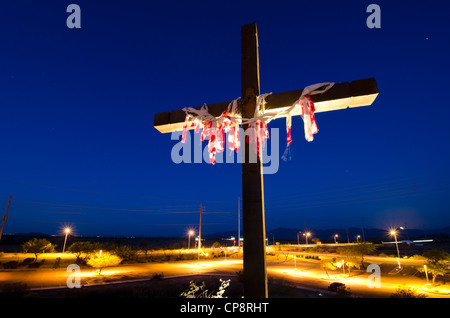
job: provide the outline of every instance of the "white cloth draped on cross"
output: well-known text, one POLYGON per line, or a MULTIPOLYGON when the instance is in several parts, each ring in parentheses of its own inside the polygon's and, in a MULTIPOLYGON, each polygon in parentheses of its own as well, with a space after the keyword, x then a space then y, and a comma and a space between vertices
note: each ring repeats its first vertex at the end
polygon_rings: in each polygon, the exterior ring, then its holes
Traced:
POLYGON ((257 98, 255 112, 253 118, 242 118, 241 114, 237 112, 239 98, 231 102, 226 110, 217 118, 209 113, 207 105, 202 106, 200 110, 193 108, 183 108, 186 114, 185 122, 183 128, 182 143, 186 143, 186 136, 189 125, 194 128, 197 134, 202 127, 201 141, 208 137, 209 141, 208 148, 210 163, 215 164, 215 154, 225 151, 225 133, 228 133, 228 148, 233 151, 239 152, 240 148, 240 140, 239 131, 240 125, 247 124, 248 128, 246 132, 246 142, 253 145, 254 150, 258 156, 262 156, 262 150, 265 145, 265 141, 269 138, 268 123, 272 120, 286 116, 287 142, 288 148, 292 141, 291 131, 292 121, 292 113, 300 108, 302 117, 304 124, 305 138, 308 142, 313 140, 313 135, 317 133, 318 129, 314 114, 315 110, 314 104, 310 96, 323 93, 329 90, 335 83, 320 83, 304 88, 300 97, 293 105, 284 110, 277 112, 265 112, 265 105, 266 103, 265 98, 272 93, 259 95, 257 98))

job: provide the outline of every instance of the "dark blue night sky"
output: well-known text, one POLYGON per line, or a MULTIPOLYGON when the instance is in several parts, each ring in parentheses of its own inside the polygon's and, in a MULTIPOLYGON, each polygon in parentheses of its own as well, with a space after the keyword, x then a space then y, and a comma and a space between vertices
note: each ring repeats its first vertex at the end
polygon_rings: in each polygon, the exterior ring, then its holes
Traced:
MULTIPOLYGON (((185 236, 188 228, 198 226, 200 202, 206 207, 202 227, 202 233, 236 230, 238 199, 241 194, 241 166, 237 164, 174 164, 171 159, 171 149, 178 142, 152 128, 155 113, 231 100, 240 96, 240 25, 257 22, 259 36, 261 93, 290 91, 321 82, 343 82, 376 77, 380 93, 372 106, 316 114, 319 132, 310 144, 304 139, 302 118, 294 117, 292 153, 289 161, 280 160, 279 172, 264 177, 267 232, 277 227, 304 228, 366 227, 387 228, 401 225, 422 230, 450 226, 449 76, 450 36, 448 20, 449 1, 232 1, 26 1, 2 1, 0 12, 0 101, 1 113, 0 136, 0 214, 4 211, 10 193, 13 199, 4 233, 33 232, 60 234, 63 227, 69 225, 80 235, 185 236), (68 29, 66 8, 71 2, 81 6, 81 29, 68 29), (375 2, 381 7, 381 29, 368 29, 366 6, 375 2)), ((280 130, 280 158, 285 146, 285 119, 280 119, 268 125, 280 130)))

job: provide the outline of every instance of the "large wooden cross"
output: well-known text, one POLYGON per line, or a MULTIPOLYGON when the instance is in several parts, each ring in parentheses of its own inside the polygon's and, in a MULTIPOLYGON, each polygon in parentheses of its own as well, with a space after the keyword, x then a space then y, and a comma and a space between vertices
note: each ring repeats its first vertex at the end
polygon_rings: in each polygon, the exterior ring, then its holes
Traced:
MULTIPOLYGON (((242 160, 243 235, 244 239, 243 251, 244 281, 244 298, 264 298, 268 297, 267 288, 266 255, 265 248, 265 228, 262 162, 257 155, 257 162, 249 160, 249 144, 242 142, 244 158, 242 160)), ((241 77, 242 101, 240 111, 244 119, 253 117, 256 106, 256 98, 260 93, 258 39, 256 23, 241 26, 241 77)), ((315 106, 315 112, 322 112, 347 108, 371 105, 379 93, 375 79, 370 78, 351 82, 337 83, 330 89, 324 93, 311 96, 315 106)), ((186 113, 182 110, 174 110, 174 111, 155 114, 154 121, 154 127, 162 133, 166 133, 183 129, 186 113)), ((286 109, 295 103, 301 95, 302 89, 293 91, 271 94, 266 97, 265 110, 281 110, 286 109)), ((208 109, 209 113, 218 118, 227 108, 230 101, 221 103, 209 104, 208 109)), ((249 127, 243 126, 244 131, 249 127)), ((298 112, 291 115, 300 115, 298 112)))

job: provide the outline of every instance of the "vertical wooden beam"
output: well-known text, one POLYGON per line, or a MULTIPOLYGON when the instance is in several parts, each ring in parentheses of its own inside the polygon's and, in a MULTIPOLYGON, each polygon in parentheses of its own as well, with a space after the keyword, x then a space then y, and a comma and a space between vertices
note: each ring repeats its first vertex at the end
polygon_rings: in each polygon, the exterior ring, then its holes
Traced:
POLYGON ((238 199, 238 249, 240 252, 240 237, 241 235, 240 236, 241 222, 240 224, 241 220, 241 215, 240 200, 240 196, 238 199))
MULTIPOLYGON (((242 169, 243 226, 244 245, 243 250, 244 274, 244 298, 267 298, 267 279, 265 245, 265 232, 264 199, 263 185, 262 162, 257 158, 256 162, 250 162, 249 154, 254 149, 248 145, 243 137, 242 147, 244 147, 242 169)), ((243 25, 241 29, 241 84, 243 100, 247 101, 242 107, 243 116, 248 118, 253 117, 256 106, 256 98, 260 93, 259 70, 258 39, 257 35, 256 22, 251 24, 243 25)), ((243 125, 244 132, 248 127, 243 125)))

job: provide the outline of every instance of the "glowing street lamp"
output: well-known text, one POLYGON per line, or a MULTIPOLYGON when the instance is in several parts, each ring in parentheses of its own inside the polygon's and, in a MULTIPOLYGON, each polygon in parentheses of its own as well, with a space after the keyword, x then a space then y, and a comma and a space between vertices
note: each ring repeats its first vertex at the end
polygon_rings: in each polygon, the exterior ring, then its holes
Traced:
POLYGON ((357 235, 356 237, 357 239, 357 243, 359 243, 359 241, 360 235, 357 235))
POLYGON ((66 232, 65 237, 65 239, 63 247, 63 249, 62 253, 66 252, 65 251, 65 248, 68 234, 70 233, 70 228, 65 228, 65 234, 66 232))
POLYGON ((336 240, 338 236, 338 234, 336 234, 335 233, 334 238, 335 243, 337 243, 337 240, 336 240))
POLYGON ((308 245, 308 237, 312 234, 309 232, 307 232, 303 234, 305 236, 306 240, 306 245, 308 245))
POLYGON ((190 230, 188 234, 189 234, 188 247, 189 250, 190 248, 190 240, 191 236, 195 233, 194 232, 193 230, 190 230))
MULTIPOLYGON (((398 244, 397 239, 397 231, 395 230, 391 230, 390 233, 393 237, 394 236, 397 252, 398 258, 397 256, 398 267, 401 268, 400 259, 398 244)), ((403 229, 401 226, 399 229, 403 229)))

